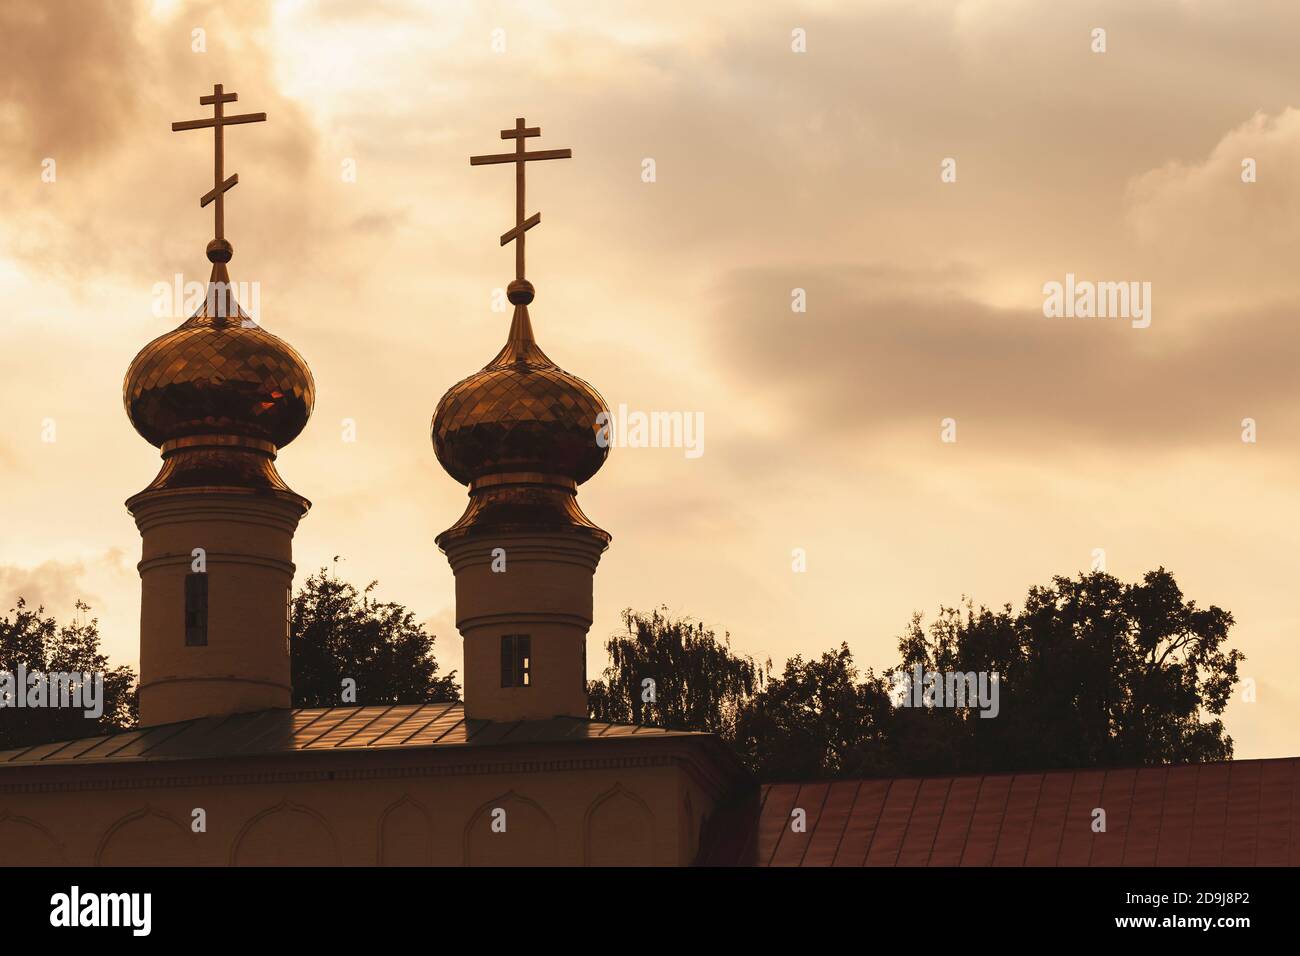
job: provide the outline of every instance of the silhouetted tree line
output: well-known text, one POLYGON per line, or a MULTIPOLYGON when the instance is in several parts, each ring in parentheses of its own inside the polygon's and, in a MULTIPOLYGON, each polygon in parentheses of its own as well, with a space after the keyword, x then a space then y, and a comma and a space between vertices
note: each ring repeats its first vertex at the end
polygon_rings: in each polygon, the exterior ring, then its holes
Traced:
POLYGON ((442 677, 434 653, 435 636, 429 635, 408 609, 394 602, 377 602, 369 596, 378 585, 374 580, 360 591, 323 568, 307 578, 293 599, 291 622, 291 668, 294 707, 336 706, 344 702, 341 696, 344 678, 355 681, 356 704, 430 703, 459 701, 460 690, 454 671, 442 677))
POLYGON ((41 608, 31 609, 21 597, 5 616, 0 616, 0 671, 9 674, 103 674, 102 712, 98 718, 86 718, 84 709, 67 707, 18 707, 14 695, 28 692, 30 684, 2 692, 8 697, 0 711, 0 750, 115 732, 136 724, 136 674, 129 666, 110 667, 107 656, 101 652, 97 618, 84 619, 90 607, 78 600, 73 623, 60 625, 41 608))
MULTIPOLYGON (((1228 759, 1234 748, 1220 718, 1236 683, 1241 653, 1224 647, 1233 619, 1227 611, 1185 600, 1172 575, 1162 568, 1129 585, 1101 571, 1030 589, 1023 608, 944 607, 929 624, 915 614, 898 641, 899 661, 891 672, 860 671, 846 643, 812 658, 790 657, 780 674, 731 648, 730 636, 659 610, 623 613, 625 631, 608 639, 609 665, 588 690, 593 719, 716 732, 761 780, 780 780, 1192 762, 1228 759), (921 702, 921 693, 894 681, 918 673, 998 675, 996 717, 980 717, 980 707, 900 706, 898 701, 921 702)), ((440 675, 432 637, 403 605, 372 600, 373 582, 360 591, 323 568, 308 578, 292 600, 291 641, 294 706, 340 705, 344 678, 355 680, 357 704, 456 701, 461 693, 454 673, 440 675)), ((78 710, 0 708, 0 749, 99 734, 135 725, 135 675, 130 667, 111 668, 99 648, 98 622, 79 620, 90 609, 78 602, 78 620, 63 626, 21 601, 0 622, 0 670, 104 671, 104 716, 90 722, 78 710)))
POLYGON ((1161 568, 1128 585, 1101 571, 1030 589, 1023 609, 943 608, 929 626, 916 614, 899 639, 899 661, 893 673, 860 672, 846 643, 811 660, 793 656, 780 675, 731 650, 728 634, 720 638, 700 624, 671 618, 663 608, 646 614, 624 612, 625 632, 609 639, 610 667, 588 687, 593 718, 718 732, 757 776, 766 780, 926 774, 1210 761, 1230 758, 1234 748, 1220 718, 1235 684, 1241 652, 1223 648, 1233 616, 1218 607, 1200 608, 1184 598, 1172 575, 1161 568), (998 675, 996 716, 982 717, 978 707, 924 706, 924 693, 911 689, 919 673, 998 675))

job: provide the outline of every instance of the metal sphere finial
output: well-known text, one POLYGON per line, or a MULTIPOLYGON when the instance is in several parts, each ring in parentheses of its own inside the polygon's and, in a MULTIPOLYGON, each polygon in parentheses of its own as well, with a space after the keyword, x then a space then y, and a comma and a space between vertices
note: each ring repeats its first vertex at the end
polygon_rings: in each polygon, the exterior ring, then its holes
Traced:
POLYGON ((535 299, 535 287, 526 279, 520 278, 512 281, 507 288, 507 298, 513 305, 528 305, 535 299))
POLYGON ((206 255, 209 261, 213 263, 227 263, 233 258, 233 246, 229 241, 223 238, 218 238, 209 242, 206 248, 206 255))

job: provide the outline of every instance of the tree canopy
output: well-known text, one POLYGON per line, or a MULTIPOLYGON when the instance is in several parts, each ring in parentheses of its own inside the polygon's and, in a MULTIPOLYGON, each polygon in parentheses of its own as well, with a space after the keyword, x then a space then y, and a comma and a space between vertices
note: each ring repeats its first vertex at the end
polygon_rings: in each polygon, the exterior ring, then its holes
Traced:
POLYGON ((128 666, 109 667, 107 656, 101 652, 97 618, 85 618, 91 607, 78 600, 75 619, 71 623, 60 625, 40 607, 32 610, 21 597, 5 616, 0 616, 0 671, 17 674, 20 664, 27 673, 103 674, 102 713, 97 717, 87 717, 82 707, 6 707, 0 711, 0 750, 48 742, 94 736, 131 727, 136 723, 136 673, 128 666))
POLYGON ((613 635, 605 644, 611 660, 602 677, 588 684, 591 715, 598 720, 685 729, 707 730, 731 738, 739 708, 759 690, 763 674, 751 658, 733 654, 728 633, 720 639, 701 623, 673 617, 665 606, 643 614, 626 609, 621 616, 627 633, 613 635))
POLYGON ((1140 583, 1126 584, 1101 571, 1073 579, 1057 576, 1050 585, 1031 587, 1023 609, 944 608, 927 629, 917 616, 899 642, 903 670, 996 672, 1000 677, 999 718, 983 719, 973 712, 939 708, 900 709, 897 748, 912 772, 990 771, 1031 768, 1111 766, 1230 759, 1234 747, 1221 718, 1236 681, 1241 652, 1224 647, 1233 615, 1215 606, 1203 609, 1185 599, 1171 573, 1162 568, 1146 573, 1140 583))
POLYGON ((1241 652, 1225 647, 1232 614, 1185 599, 1171 574, 1161 567, 1129 585, 1104 572, 1053 578, 1050 584, 1030 588, 1023 608, 944 607, 928 625, 916 614, 899 640, 899 662, 893 672, 859 674, 847 644, 812 659, 791 657, 780 677, 764 678, 748 658, 736 656, 703 625, 669 620, 660 610, 648 615, 624 612, 628 633, 610 639, 610 668, 590 687, 593 717, 718 732, 760 778, 771 780, 883 775, 910 775, 1229 760, 1234 750, 1221 718, 1236 682, 1241 652), (997 702, 983 717, 978 706, 901 706, 895 679, 919 673, 979 676, 997 702), (664 692, 658 705, 640 704, 636 690, 649 674, 664 692))
POLYGON ((860 679, 848 645, 843 645, 806 662, 800 655, 789 660, 781 677, 771 679, 762 691, 746 701, 740 710, 732 743, 745 764, 764 778, 785 780, 880 775, 892 769, 887 761, 887 735, 890 729, 891 703, 883 680, 869 671, 860 679))
POLYGON ((458 701, 461 695, 455 672, 441 676, 433 651, 435 641, 407 608, 397 603, 375 601, 369 596, 378 584, 373 581, 360 591, 323 568, 305 580, 293 599, 291 622, 291 660, 294 707, 334 706, 345 702, 341 697, 345 678, 356 682, 356 704, 425 703, 458 701))

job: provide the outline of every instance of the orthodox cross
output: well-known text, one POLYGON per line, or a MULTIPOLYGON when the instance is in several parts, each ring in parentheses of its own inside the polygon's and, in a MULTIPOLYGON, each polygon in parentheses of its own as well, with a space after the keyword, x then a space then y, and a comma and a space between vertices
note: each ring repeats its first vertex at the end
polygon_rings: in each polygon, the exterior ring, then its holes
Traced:
POLYGON ((525 279, 525 233, 540 222, 540 212, 525 218, 525 165, 527 161, 571 158, 572 153, 570 148, 530 151, 525 151, 525 138, 541 136, 541 127, 527 127, 524 118, 519 117, 514 128, 499 131, 503 140, 515 139, 516 144, 514 152, 475 156, 470 157, 470 165, 516 163, 516 226, 499 237, 502 247, 511 241, 515 241, 516 278, 509 291, 511 301, 521 300, 526 305, 532 298, 532 289, 525 279))
POLYGON ((233 115, 224 115, 224 104, 237 101, 237 94, 223 92, 223 85, 215 84, 211 95, 200 97, 200 104, 214 106, 214 116, 209 118, 172 123, 172 131, 179 131, 212 127, 214 131, 214 184, 212 189, 201 197, 201 208, 215 201, 215 243, 226 246, 224 235, 224 193, 238 183, 238 173, 224 179, 224 126, 266 121, 267 116, 265 112, 233 115))

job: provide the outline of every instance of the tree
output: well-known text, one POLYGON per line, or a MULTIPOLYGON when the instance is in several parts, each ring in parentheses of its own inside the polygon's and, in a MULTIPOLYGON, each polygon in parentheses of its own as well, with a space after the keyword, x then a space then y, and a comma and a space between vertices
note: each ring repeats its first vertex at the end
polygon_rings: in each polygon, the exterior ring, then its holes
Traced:
POLYGON ((981 607, 944 608, 927 627, 918 613, 899 640, 900 666, 892 675, 859 674, 847 644, 811 660, 791 657, 779 679, 768 677, 699 625, 624 611, 628 634, 610 639, 611 667, 589 689, 593 717, 718 732, 761 780, 968 773, 1059 768, 1124 766, 1231 759, 1234 746, 1221 720, 1244 655, 1225 646, 1233 616, 1215 605, 1204 609, 1185 599, 1171 574, 1161 567, 1130 585, 1100 571, 1031 588, 1022 611, 981 607), (993 706, 911 706, 911 688, 887 678, 911 678, 920 674, 952 675, 969 675, 993 706), (641 703, 640 682, 649 675, 656 680, 658 704, 641 703))
POLYGON ((373 601, 369 595, 378 585, 374 580, 361 591, 322 568, 307 579, 293 599, 291 623, 291 659, 294 706, 305 707, 335 706, 345 702, 342 696, 345 678, 355 680, 356 704, 453 702, 461 699, 455 672, 440 677, 433 651, 435 637, 427 634, 408 609, 398 603, 373 601))
MULTIPOLYGON (((21 667, 28 674, 102 674, 102 713, 97 717, 86 717, 86 707, 23 707, 7 706, 0 710, 0 750, 115 732, 136 725, 136 673, 128 666, 109 667, 108 658, 101 652, 97 618, 83 618, 90 606, 78 600, 73 623, 61 625, 45 614, 44 606, 31 611, 21 597, 7 615, 0 618, 0 671, 15 676, 21 667)), ((33 684, 29 679, 26 688, 14 685, 13 693, 27 693, 29 701, 33 684)))
POLYGON ((665 606, 644 614, 625 609, 622 615, 627 634, 615 634, 605 643, 611 661, 600 679, 588 683, 590 715, 598 720, 713 732, 731 740, 735 719, 741 705, 760 689, 762 674, 752 659, 732 654, 729 633, 720 639, 701 623, 672 617, 665 606))
POLYGON ((1162 567, 1145 574, 1141 583, 1125 584, 1103 571, 1073 579, 1057 576, 1049 586, 1031 588, 1023 611, 945 608, 927 630, 918 615, 899 642, 903 671, 998 673, 998 717, 985 720, 976 711, 937 707, 899 708, 891 744, 901 764, 914 773, 1134 765, 1230 759, 1234 748, 1221 720, 1244 655, 1224 646, 1233 615, 1217 607, 1202 608, 1185 600, 1172 575, 1162 567))
POLYGON ((891 722, 891 701, 883 680, 869 671, 861 682, 848 645, 842 643, 839 649, 805 662, 800 655, 789 660, 781 677, 769 680, 765 689, 742 705, 736 724, 735 745, 744 762, 762 780, 804 780, 853 776, 876 776, 889 773, 887 737, 891 722))

